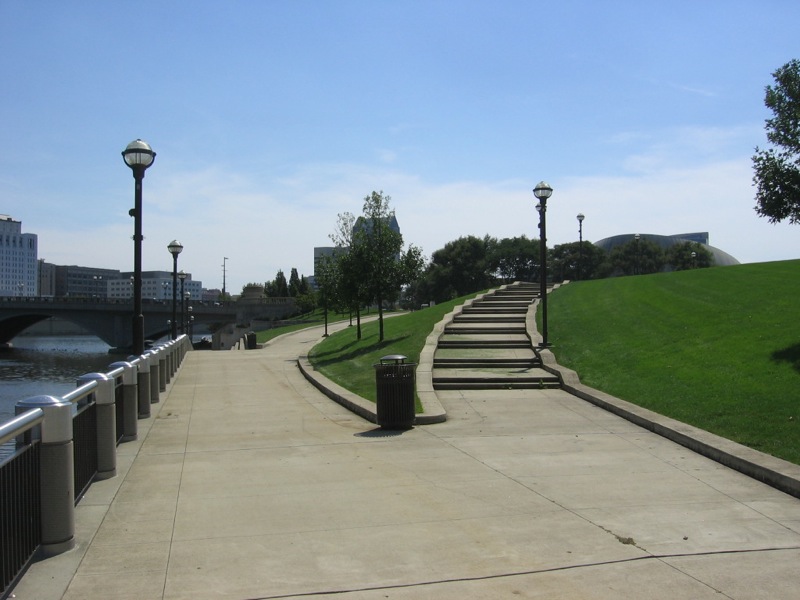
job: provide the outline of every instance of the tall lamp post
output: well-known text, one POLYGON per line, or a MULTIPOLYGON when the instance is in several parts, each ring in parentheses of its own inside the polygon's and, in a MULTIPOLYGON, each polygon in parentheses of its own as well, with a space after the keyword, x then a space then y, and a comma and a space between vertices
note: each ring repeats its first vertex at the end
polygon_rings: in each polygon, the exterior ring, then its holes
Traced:
POLYGON ((179 241, 173 240, 167 247, 173 258, 172 289, 172 308, 171 331, 171 339, 174 340, 177 338, 177 276, 178 278, 177 268, 178 256, 184 248, 179 241))
POLYGON ((192 315, 191 314, 192 309, 190 304, 191 296, 191 292, 186 290, 185 294, 186 312, 187 314, 185 315, 184 332, 189 333, 188 315, 192 315))
POLYGON ((640 270, 639 264, 640 254, 640 246, 639 248, 640 236, 639 232, 634 235, 635 243, 635 252, 634 275, 638 275, 640 270))
POLYGON ((134 307, 132 323, 132 351, 134 355, 141 355, 144 351, 144 319, 142 307, 142 182, 146 169, 151 166, 154 161, 156 154, 148 144, 139 138, 129 144, 122 153, 123 160, 132 170, 135 181, 135 207, 128 212, 134 219, 134 268, 133 287, 134 307))
POLYGON ((546 254, 547 250, 546 245, 546 205, 547 199, 551 196, 553 191, 549 184, 541 180, 533 190, 534 195, 539 201, 539 215, 540 219, 539 223, 540 233, 540 259, 541 263, 540 274, 540 297, 542 309, 542 338, 541 347, 548 347, 547 300, 547 275, 546 254))
POLYGON ((579 250, 578 273, 578 280, 582 280, 582 263, 583 259, 582 254, 582 223, 585 217, 581 212, 577 216, 577 220, 579 224, 579 250))
POLYGON ((185 333, 185 307, 184 284, 187 275, 182 269, 178 274, 178 278, 180 281, 180 288, 181 308, 180 329, 180 333, 183 334, 185 333))
POLYGON ((225 302, 227 300, 226 293, 226 263, 228 259, 229 261, 228 257, 224 257, 223 260, 223 266, 222 264, 223 272, 223 279, 222 298, 222 302, 225 302))

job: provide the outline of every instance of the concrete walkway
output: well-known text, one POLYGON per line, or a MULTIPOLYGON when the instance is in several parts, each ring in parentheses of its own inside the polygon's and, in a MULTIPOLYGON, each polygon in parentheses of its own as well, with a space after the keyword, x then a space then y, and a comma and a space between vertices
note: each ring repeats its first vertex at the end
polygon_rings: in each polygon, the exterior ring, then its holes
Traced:
POLYGON ((320 339, 320 328, 287 335, 256 351, 190 353, 151 418, 140 422, 140 440, 120 446, 119 476, 94 484, 77 509, 77 549, 33 565, 15 591, 16 599, 201 599, 343 598, 360 600, 424 598, 505 598, 792 599, 800 596, 800 501, 662 438, 562 390, 438 391, 449 420, 399 433, 384 432, 325 397, 302 376, 295 361, 320 339))

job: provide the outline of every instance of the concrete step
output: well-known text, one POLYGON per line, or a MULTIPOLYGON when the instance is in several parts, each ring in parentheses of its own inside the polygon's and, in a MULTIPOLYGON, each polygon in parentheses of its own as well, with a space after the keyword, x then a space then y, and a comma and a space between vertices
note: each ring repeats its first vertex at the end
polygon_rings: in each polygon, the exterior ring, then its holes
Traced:
POLYGON ((463 314, 454 316, 453 323, 525 323, 526 319, 526 315, 502 314, 463 314))
POLYGON ((484 304, 482 303, 491 304, 530 304, 531 301, 538 298, 538 294, 533 295, 527 294, 521 294, 519 295, 514 295, 498 296, 492 295, 476 300, 472 305, 484 304))
POLYGON ((523 314, 527 313, 529 303, 524 304, 514 305, 507 306, 505 305, 496 306, 484 304, 469 306, 471 307, 464 307, 461 314, 463 315, 470 314, 523 314))
POLYGON ((478 390, 501 389, 559 389, 561 385, 557 382, 539 381, 524 382, 520 381, 514 381, 506 382, 493 380, 468 382, 454 381, 439 381, 434 377, 433 384, 434 390, 478 390))
POLYGON ((481 327, 469 326, 464 323, 459 325, 450 325, 445 328, 444 334, 461 334, 484 335, 507 335, 524 334, 526 330, 524 326, 512 327, 481 327))
POLYGON ((434 389, 443 390, 468 389, 552 389, 560 387, 559 381, 557 377, 541 369, 527 369, 517 372, 498 368, 494 370, 490 369, 483 369, 465 373, 459 373, 453 369, 435 369, 432 380, 434 389))
POLYGON ((438 344, 439 348, 447 349, 452 348, 462 348, 466 349, 483 348, 490 349, 503 348, 508 349, 531 348, 530 340, 489 339, 484 340, 466 339, 440 340, 438 344))
POLYGON ((531 342, 526 335, 504 335, 496 337, 492 337, 484 334, 468 334, 460 335, 447 333, 439 339, 437 347, 443 349, 459 348, 470 349, 484 349, 489 350, 501 348, 510 349, 531 349, 531 342))
POLYGON ((526 317, 531 304, 538 296, 538 286, 529 285, 521 286, 517 285, 487 296, 464 308, 445 328, 437 343, 437 348, 433 361, 432 383, 435 390, 502 389, 544 389, 561 387, 558 378, 542 369, 540 361, 534 350, 526 330, 526 317))
POLYGON ((462 357, 434 358, 433 365, 433 369, 483 369, 488 368, 511 369, 529 369, 541 366, 541 362, 537 357, 525 358, 501 357, 487 357, 466 356, 462 357))

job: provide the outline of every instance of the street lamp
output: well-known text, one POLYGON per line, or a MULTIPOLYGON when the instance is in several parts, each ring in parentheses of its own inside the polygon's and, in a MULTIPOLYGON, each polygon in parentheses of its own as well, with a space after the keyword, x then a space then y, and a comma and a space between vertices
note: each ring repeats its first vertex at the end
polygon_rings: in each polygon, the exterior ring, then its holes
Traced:
POLYGON ((533 190, 534 195, 539 201, 539 215, 540 219, 539 223, 540 235, 540 259, 541 263, 540 272, 540 296, 542 308, 542 338, 541 347, 548 347, 547 300, 547 278, 546 255, 547 250, 546 245, 546 205, 547 199, 551 196, 553 191, 549 184, 541 180, 533 190))
POLYGON ((226 263, 229 258, 224 256, 223 261, 223 266, 222 264, 223 272, 223 279, 222 298, 222 302, 225 302, 227 300, 226 293, 226 263))
POLYGON ((178 273, 178 277, 180 281, 181 307, 180 331, 181 335, 185 333, 185 306, 184 287, 184 283, 187 276, 185 272, 182 270, 178 273))
POLYGON ((579 250, 578 273, 578 280, 581 280, 582 276, 582 223, 585 217, 582 213, 577 214, 577 218, 579 225, 579 250))
POLYGON ((172 308, 171 331, 171 339, 174 340, 177 338, 177 267, 178 256, 184 248, 179 241, 173 240, 167 247, 173 258, 172 291, 172 308))
POLYGON ((132 350, 134 355, 141 355, 144 351, 144 318, 142 309, 142 182, 146 169, 151 166, 154 161, 156 154, 148 144, 139 138, 129 144, 122 153, 123 160, 132 170, 135 181, 135 207, 129 211, 129 215, 135 218, 134 239, 134 274, 133 287, 134 307, 132 325, 132 350))
POLYGON ((636 233, 634 236, 635 240, 635 252, 634 275, 638 275, 640 270, 639 264, 640 252, 639 242, 640 240, 640 234, 636 233))

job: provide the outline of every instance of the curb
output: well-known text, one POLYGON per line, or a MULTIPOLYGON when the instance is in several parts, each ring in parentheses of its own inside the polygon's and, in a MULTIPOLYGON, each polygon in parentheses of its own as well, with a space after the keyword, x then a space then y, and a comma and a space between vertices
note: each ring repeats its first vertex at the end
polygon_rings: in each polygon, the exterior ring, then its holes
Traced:
MULTIPOLYGON (((347 390, 330 380, 313 368, 306 354, 297 358, 297 364, 301 372, 308 381, 329 398, 361 417, 372 423, 377 423, 376 404, 347 390)), ((415 425, 425 425, 444 422, 446 418, 446 414, 435 394, 428 394, 422 390, 417 391, 425 413, 415 414, 415 425)))

